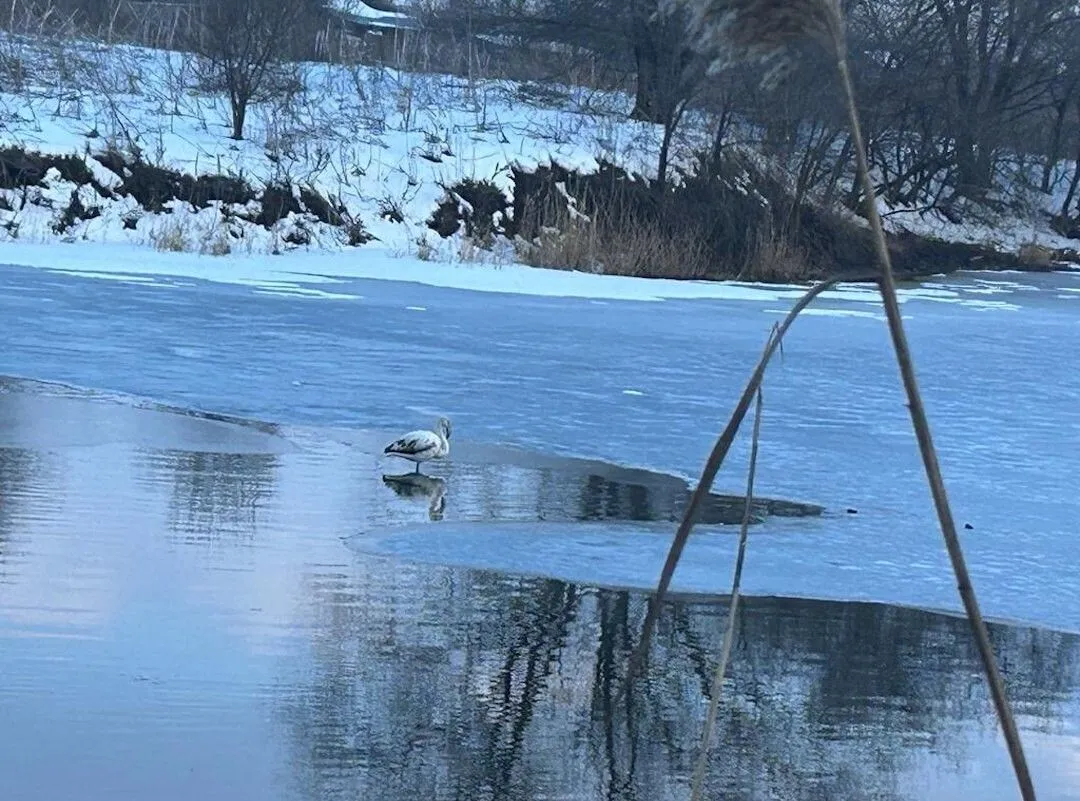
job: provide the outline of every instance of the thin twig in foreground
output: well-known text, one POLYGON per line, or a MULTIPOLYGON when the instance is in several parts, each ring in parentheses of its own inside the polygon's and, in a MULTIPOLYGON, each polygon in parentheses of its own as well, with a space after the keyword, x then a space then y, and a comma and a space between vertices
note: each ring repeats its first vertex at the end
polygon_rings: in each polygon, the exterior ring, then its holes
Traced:
POLYGON ((729 611, 720 657, 710 692, 710 704, 697 762, 692 782, 691 801, 700 801, 702 789, 724 678, 732 647, 736 625, 741 583, 741 578, 747 543, 749 523, 751 518, 763 400, 760 386, 757 393, 744 511, 741 525, 737 556, 733 577, 729 611))
POLYGON ((694 524, 698 513, 733 442, 739 427, 762 380, 768 363, 796 318, 814 299, 837 284, 841 279, 837 277, 822 282, 809 289, 797 302, 776 330, 754 370, 725 428, 717 439, 704 467, 699 482, 692 495, 668 552, 656 590, 643 625, 641 638, 630 658, 625 688, 629 687, 647 654, 654 627, 676 567, 694 524))

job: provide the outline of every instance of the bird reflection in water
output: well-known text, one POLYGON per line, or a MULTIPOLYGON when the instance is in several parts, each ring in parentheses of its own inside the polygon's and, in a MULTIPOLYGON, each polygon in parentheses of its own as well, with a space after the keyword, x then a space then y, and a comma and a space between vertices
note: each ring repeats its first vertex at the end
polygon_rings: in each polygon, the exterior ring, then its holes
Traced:
POLYGON ((406 473, 398 475, 383 475, 382 479, 384 484, 392 489, 398 497, 410 499, 429 499, 428 508, 429 518, 434 521, 442 520, 446 505, 446 480, 440 477, 427 475, 420 473, 406 473))

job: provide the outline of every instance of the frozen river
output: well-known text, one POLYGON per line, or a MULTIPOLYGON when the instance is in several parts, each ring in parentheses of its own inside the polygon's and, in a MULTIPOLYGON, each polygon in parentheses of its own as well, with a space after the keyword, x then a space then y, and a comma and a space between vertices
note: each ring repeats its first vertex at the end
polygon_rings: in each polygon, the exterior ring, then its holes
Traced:
MULTIPOLYGON (((0 796, 52 799, 91 787, 90 798, 597 798, 682 798, 704 709, 702 695, 722 631, 722 609, 704 597, 674 604, 659 633, 662 661, 640 709, 614 713, 609 692, 659 570, 685 489, 669 476, 694 477, 792 292, 734 291, 727 297, 644 300, 482 292, 412 283, 307 275, 212 281, 157 270, 106 275, 0 267, 0 374, 99 389, 96 395, 16 380, 0 385, 0 708, 4 714, 0 796), (381 475, 408 469, 379 458, 377 448, 393 431, 429 424, 441 413, 454 420, 455 456, 426 483, 383 482, 381 475), (191 417, 183 409, 203 409, 262 423, 191 417)), ((923 479, 883 321, 864 290, 838 292, 798 323, 768 378, 757 487, 763 495, 824 506, 821 516, 770 516, 753 530, 743 588, 752 595, 733 663, 734 694, 724 735, 740 758, 718 761, 710 780, 752 799, 767 791, 793 798, 952 798, 978 780, 982 798, 1012 798, 1007 765, 961 620, 924 611, 961 608, 923 479), (786 760, 766 777, 754 767, 786 760)), ((930 417, 979 599, 989 617, 1024 624, 995 628, 1045 798, 1080 798, 1077 640, 1080 618, 1077 468, 1080 449, 1080 274, 971 276, 909 291, 903 306, 930 417)), ((707 526, 691 542, 674 583, 680 592, 722 593, 729 582, 735 540, 724 526, 707 526)), ((741 437, 715 489, 740 492, 748 443, 741 437)))
MULTIPOLYGON (((592 458, 689 477, 696 476, 756 359, 769 327, 791 299, 636 302, 481 293, 386 281, 235 285, 159 276, 107 281, 27 269, 6 269, 0 276, 0 372, 130 393, 174 404, 298 426, 412 428, 449 414, 459 441, 509 444, 545 453, 592 458)), ((958 521, 972 526, 963 536, 979 595, 989 614, 1080 631, 1079 494, 1075 491, 1080 442, 1080 273, 967 279, 916 293, 904 305, 920 378, 958 521)), ((781 521, 763 526, 747 569, 749 591, 960 608, 924 481, 887 336, 874 304, 833 299, 793 328, 783 359, 768 375, 758 485, 762 494, 821 504, 830 512, 818 521, 781 521)), ((647 587, 655 582, 665 537, 492 528, 464 526, 449 530, 376 532, 361 546, 446 562, 530 571, 595 583, 647 587)), ((685 590, 721 590, 728 580, 732 547, 725 537, 702 536, 691 546, 675 584, 685 590)), ((717 489, 738 493, 744 482, 747 443, 744 436, 717 480, 717 489)))

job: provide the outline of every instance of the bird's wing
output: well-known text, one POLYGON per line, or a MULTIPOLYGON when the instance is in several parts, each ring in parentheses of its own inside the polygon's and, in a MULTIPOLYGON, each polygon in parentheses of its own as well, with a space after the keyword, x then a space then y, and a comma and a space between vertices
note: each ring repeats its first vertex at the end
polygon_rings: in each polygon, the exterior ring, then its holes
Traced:
POLYGON ((419 455, 438 448, 439 440, 432 432, 419 430, 406 434, 386 446, 384 453, 394 453, 412 455, 419 455))

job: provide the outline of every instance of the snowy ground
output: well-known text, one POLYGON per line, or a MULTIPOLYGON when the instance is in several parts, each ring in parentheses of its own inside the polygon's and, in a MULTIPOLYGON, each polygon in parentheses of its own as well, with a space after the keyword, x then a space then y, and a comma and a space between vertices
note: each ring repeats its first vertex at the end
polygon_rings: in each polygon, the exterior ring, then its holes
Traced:
MULTIPOLYGON (((509 165, 531 166, 554 159, 565 166, 592 168, 598 156, 646 173, 660 139, 655 126, 627 121, 628 101, 625 97, 553 87, 543 95, 565 98, 560 107, 529 100, 528 90, 509 82, 492 81, 472 84, 450 76, 405 74, 389 69, 308 65, 301 70, 306 90, 284 104, 254 107, 242 142, 228 138, 228 108, 224 98, 195 91, 192 60, 185 55, 128 47, 85 46, 78 51, 87 61, 84 71, 105 85, 66 90, 59 100, 47 85, 0 96, 4 114, 2 142, 55 154, 83 154, 114 146, 125 152, 136 146, 150 163, 198 174, 231 174, 259 184, 277 180, 310 185, 341 199, 387 249, 398 254, 415 253, 424 237, 436 250, 428 258, 458 262, 460 243, 441 244, 425 223, 447 186, 465 177, 488 178, 510 189, 509 165), (388 222, 380 215, 391 208, 401 212, 405 223, 388 222)), ((134 200, 103 204, 103 216, 83 223, 66 238, 82 241, 148 244, 162 225, 186 227, 194 241, 211 237, 220 216, 214 208, 195 213, 181 204, 165 219, 144 218, 135 231, 121 225, 134 200)), ((20 217, 19 240, 35 242, 56 240, 49 228, 57 214, 29 208, 22 212, 1 212, 4 221, 20 217)), ((274 248, 274 232, 251 237, 245 250, 260 257, 274 248)), ((56 179, 48 192, 57 203, 67 201, 74 185, 56 179)), ((337 232, 325 231, 319 248, 340 249, 337 232)), ((117 178, 88 160, 106 187, 117 178)))
MULTIPOLYGON (((442 240, 425 224, 446 186, 464 178, 491 179, 510 192, 510 165, 532 166, 552 161, 589 170, 602 158, 645 176, 652 174, 661 131, 655 126, 628 120, 629 97, 570 88, 403 73, 381 68, 304 65, 300 71, 305 89, 287 102, 253 107, 243 141, 228 139, 228 108, 223 98, 199 92, 191 57, 125 46, 106 47, 85 43, 52 50, 8 37, 2 44, 35 68, 21 91, 0 93, 0 142, 54 154, 90 154, 112 147, 126 153, 138 151, 147 162, 192 173, 237 175, 258 186, 275 180, 310 186, 339 199, 378 241, 356 250, 346 247, 341 229, 306 221, 315 238, 310 246, 290 249, 283 263, 302 263, 306 252, 342 251, 390 277, 400 268, 386 257, 418 257, 434 263, 514 263, 512 247, 481 252, 456 238, 442 240), (55 76, 72 76, 67 84, 58 87, 55 76), (390 212, 400 213, 403 223, 388 220, 390 212)), ((0 236, 26 243, 79 242, 116 244, 212 252, 224 241, 239 265, 242 256, 257 261, 288 248, 282 242, 299 221, 285 218, 270 231, 245 223, 240 242, 225 236, 219 207, 193 211, 187 203, 173 203, 172 214, 142 214, 132 198, 102 200, 88 187, 81 189, 83 205, 99 205, 102 215, 58 234, 51 230, 75 186, 54 174, 35 205, 13 190, 0 190, 10 210, 0 210, 0 236), (131 217, 140 217, 132 229, 123 224, 131 217)), ((1047 229, 1044 211, 1060 206, 1060 196, 1023 198, 1024 212, 980 216, 955 225, 937 215, 886 208, 888 225, 951 240, 986 243, 1010 252, 1032 240, 1053 249, 1077 246, 1047 229)), ((704 133, 691 117, 676 145, 674 163, 684 162, 704 133)), ((103 186, 114 186, 119 178, 89 157, 87 163, 103 186)), ((74 268, 80 260, 58 247, 57 262, 74 268)), ((415 263, 399 269, 416 273, 415 263)))

